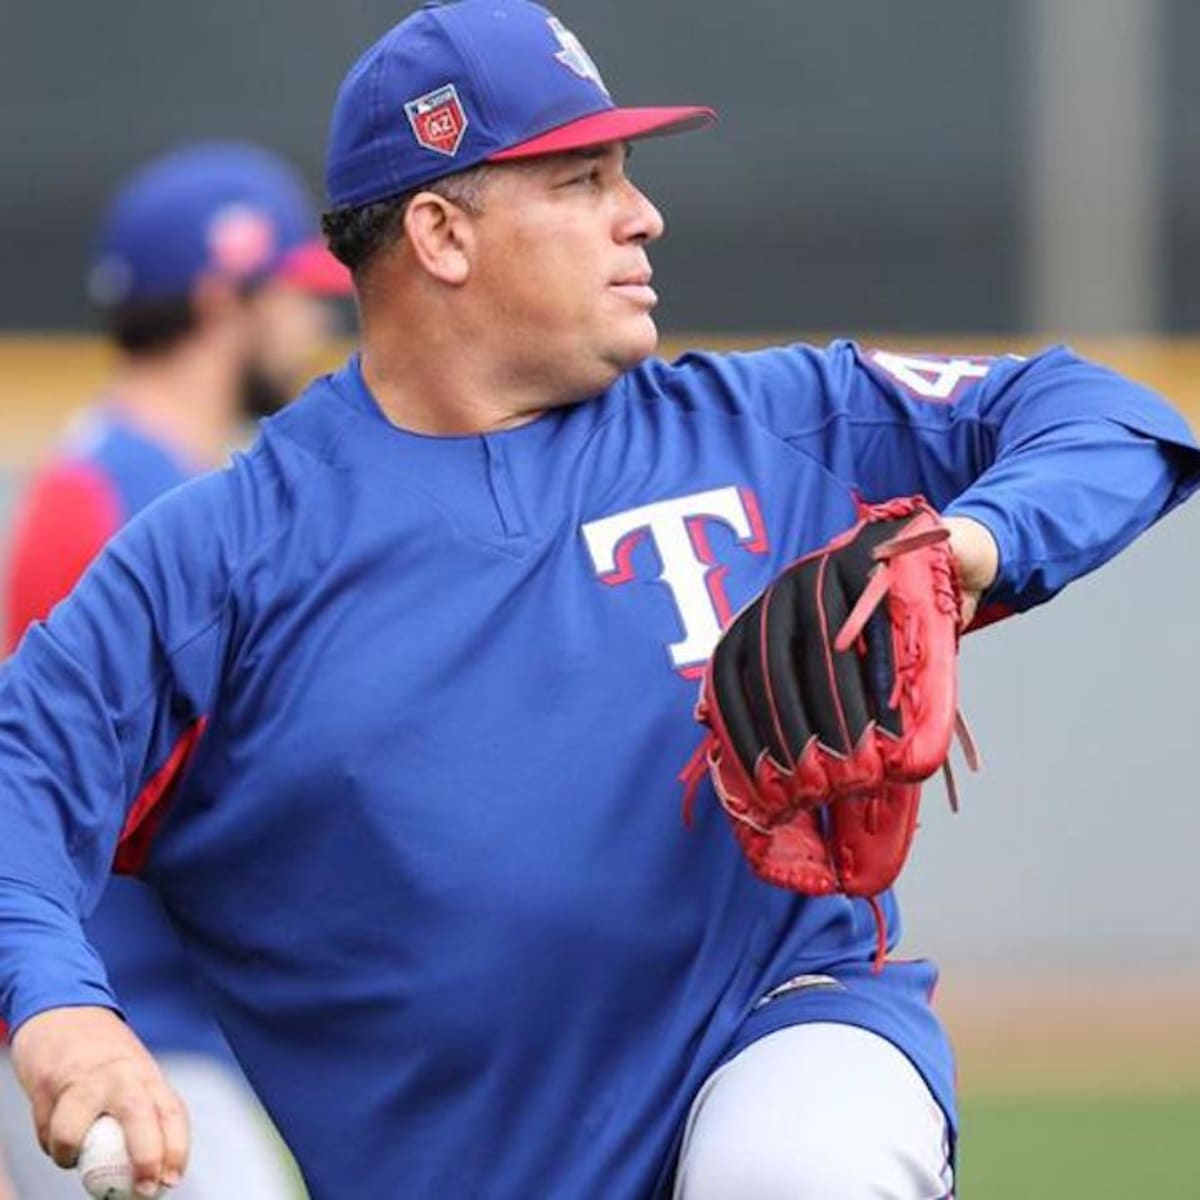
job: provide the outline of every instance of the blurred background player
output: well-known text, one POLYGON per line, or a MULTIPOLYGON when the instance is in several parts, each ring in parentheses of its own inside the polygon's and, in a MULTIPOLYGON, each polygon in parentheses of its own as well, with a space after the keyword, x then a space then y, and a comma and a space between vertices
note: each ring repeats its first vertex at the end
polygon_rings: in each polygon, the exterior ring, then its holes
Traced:
MULTIPOLYGON (((349 276, 316 239, 316 213, 301 181, 284 161, 254 145, 221 142, 184 146, 143 167, 120 189, 100 227, 88 286, 119 357, 100 398, 73 425, 26 492, 16 516, 6 577, 5 653, 12 652, 28 624, 44 618, 120 526, 163 492, 224 461, 248 420, 271 413, 291 395, 333 327, 331 297, 349 293, 349 276)), ((242 1196, 265 1200, 296 1195, 274 1138, 193 982, 186 960, 157 898, 137 880, 115 878, 88 927, 132 1026, 152 1048, 191 1111, 195 1149, 179 1200, 242 1196)), ((18 1200, 48 1200, 79 1195, 79 1182, 46 1159, 35 1142, 26 1102, 5 1060, 0 1075, 0 1132, 18 1200)), ((0 1200, 6 1197, 0 1166, 0 1200)))

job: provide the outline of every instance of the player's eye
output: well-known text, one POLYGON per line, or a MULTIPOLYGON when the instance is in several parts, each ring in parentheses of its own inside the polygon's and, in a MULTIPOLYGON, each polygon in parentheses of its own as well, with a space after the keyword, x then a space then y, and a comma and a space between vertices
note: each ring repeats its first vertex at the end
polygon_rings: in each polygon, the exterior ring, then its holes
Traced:
POLYGON ((600 185, 602 175, 598 165, 593 165, 567 179, 563 186, 574 187, 574 186, 591 187, 600 185))

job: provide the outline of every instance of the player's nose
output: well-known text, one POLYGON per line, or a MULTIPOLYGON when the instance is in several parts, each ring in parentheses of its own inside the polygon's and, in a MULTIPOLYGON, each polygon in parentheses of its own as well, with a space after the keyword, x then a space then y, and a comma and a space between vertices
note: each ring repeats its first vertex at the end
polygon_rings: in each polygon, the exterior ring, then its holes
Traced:
POLYGON ((661 212, 639 187, 626 179, 621 226, 621 241, 650 242, 662 237, 665 230, 665 221, 661 212))

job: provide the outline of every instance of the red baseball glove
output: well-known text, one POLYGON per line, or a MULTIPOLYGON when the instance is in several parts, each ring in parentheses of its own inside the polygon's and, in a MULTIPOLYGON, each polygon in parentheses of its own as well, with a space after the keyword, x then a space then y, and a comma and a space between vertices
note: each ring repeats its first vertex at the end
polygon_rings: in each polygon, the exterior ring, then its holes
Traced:
POLYGON ((711 730, 684 776, 690 799, 705 762, 740 843, 755 872, 767 881, 808 894, 842 893, 873 898, 892 884, 906 859, 915 829, 921 782, 948 763, 952 733, 958 728, 970 766, 977 768, 977 756, 957 709, 957 659, 961 598, 946 528, 921 496, 861 507, 855 526, 790 566, 736 618, 718 643, 706 671, 696 717, 711 730))

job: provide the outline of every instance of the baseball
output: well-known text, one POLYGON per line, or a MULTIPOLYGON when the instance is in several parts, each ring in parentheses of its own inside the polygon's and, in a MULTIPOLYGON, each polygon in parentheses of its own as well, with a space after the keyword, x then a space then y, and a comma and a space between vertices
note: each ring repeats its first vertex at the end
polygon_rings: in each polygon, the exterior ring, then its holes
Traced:
POLYGON ((106 1114, 99 1117, 90 1128, 84 1138, 77 1166, 84 1187, 93 1200, 144 1200, 134 1192, 133 1172, 121 1126, 115 1118, 106 1114))

